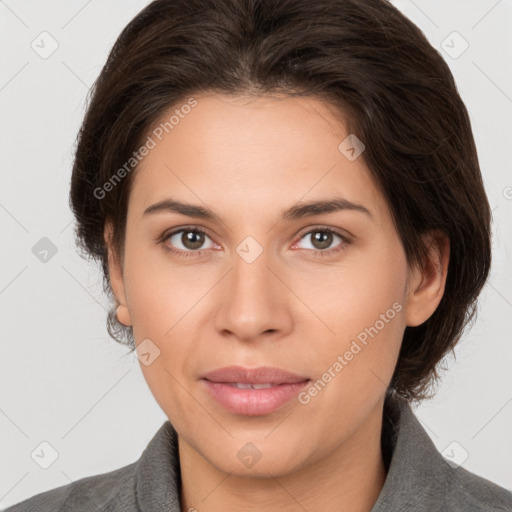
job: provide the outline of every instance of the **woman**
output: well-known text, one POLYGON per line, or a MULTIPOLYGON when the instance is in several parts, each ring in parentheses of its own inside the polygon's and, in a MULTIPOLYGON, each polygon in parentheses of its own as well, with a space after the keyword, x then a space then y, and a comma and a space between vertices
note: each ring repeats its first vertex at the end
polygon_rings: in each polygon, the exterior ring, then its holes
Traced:
POLYGON ((144 377, 167 419, 137 462, 102 475, 96 475, 40 494, 8 509, 13 512, 31 510, 187 511, 276 510, 424 511, 512 510, 512 493, 442 458, 410 407, 432 395, 438 363, 455 345, 476 310, 476 302, 490 269, 490 214, 468 115, 447 65, 412 22, 384 0, 208 0, 158 0, 147 6, 121 33, 95 85, 78 140, 70 193, 80 247, 102 263, 106 289, 116 301, 107 321, 111 336, 137 351, 144 377))

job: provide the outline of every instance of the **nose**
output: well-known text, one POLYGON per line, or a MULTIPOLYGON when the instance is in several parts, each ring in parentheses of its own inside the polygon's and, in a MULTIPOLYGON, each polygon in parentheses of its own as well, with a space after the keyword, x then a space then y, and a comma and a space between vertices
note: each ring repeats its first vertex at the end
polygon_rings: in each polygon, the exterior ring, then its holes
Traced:
POLYGON ((220 334, 244 341, 254 341, 263 337, 280 338, 287 335, 292 330, 292 316, 290 307, 293 294, 284 284, 278 265, 264 251, 256 260, 249 262, 242 257, 236 252, 233 257, 231 270, 222 281, 218 289, 218 299, 215 315, 215 327, 220 334))

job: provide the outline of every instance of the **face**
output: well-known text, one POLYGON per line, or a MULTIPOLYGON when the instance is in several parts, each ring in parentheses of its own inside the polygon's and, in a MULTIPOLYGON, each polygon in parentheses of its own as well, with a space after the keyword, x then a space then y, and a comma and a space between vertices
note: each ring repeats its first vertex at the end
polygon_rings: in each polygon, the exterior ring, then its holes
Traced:
MULTIPOLYGON (((438 305, 419 301, 419 275, 409 267, 386 202, 374 184, 362 155, 356 159, 343 142, 349 135, 340 116, 319 99, 280 97, 250 99, 217 95, 196 96, 197 102, 161 140, 151 134, 156 144, 143 159, 136 172, 128 206, 124 260, 122 266, 111 262, 111 282, 120 305, 119 320, 133 327, 142 370, 153 395, 178 432, 180 449, 222 471, 240 475, 286 474, 319 462, 352 443, 377 415, 396 364, 405 326, 423 322, 438 305), (305 208, 306 203, 337 201, 337 208, 305 208), (241 389, 232 383, 257 383, 256 389, 241 389), (176 208, 176 202, 204 209, 202 213, 186 207, 176 208), (240 372, 212 371, 236 366, 240 372), (267 374, 261 367, 274 367, 267 374)), ((161 117, 167 121, 179 104, 161 117)))

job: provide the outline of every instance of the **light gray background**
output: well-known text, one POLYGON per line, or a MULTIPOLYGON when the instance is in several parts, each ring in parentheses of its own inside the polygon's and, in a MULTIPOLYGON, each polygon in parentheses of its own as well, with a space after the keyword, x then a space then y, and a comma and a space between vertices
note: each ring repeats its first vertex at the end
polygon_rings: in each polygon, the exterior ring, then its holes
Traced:
MULTIPOLYGON (((87 476, 109 471, 135 461, 166 417, 153 398, 141 374, 137 359, 108 337, 105 326, 106 304, 98 268, 83 261, 77 254, 72 237, 72 216, 68 206, 68 192, 74 140, 84 112, 84 99, 120 31, 148 1, 82 1, 0 0, 0 35, 1 161, 0 218, 2 232, 0 288, 1 326, 1 428, 0 509, 33 495, 87 476), (42 469, 30 456, 46 440, 59 454, 49 469, 42 469), (40 33, 46 31, 59 43, 56 51, 44 60, 31 47, 32 41, 42 46, 40 33), (42 237, 50 238, 58 252, 46 262, 40 261, 31 250, 42 237)), ((507 488, 512 488, 512 397, 511 374, 512 283, 510 267, 512 260, 512 150, 510 120, 512 112, 512 2, 508 0, 399 0, 394 2, 425 34, 449 64, 471 116, 483 174, 494 217, 494 258, 490 279, 482 293, 478 320, 456 349, 457 359, 446 358, 447 371, 435 399, 422 404, 416 412, 438 449, 462 466, 507 488), (465 43, 452 32, 456 31, 470 44, 467 50, 455 59, 465 43)), ((52 450, 42 447, 47 463, 52 450)), ((43 44, 48 51, 50 39, 43 44)))

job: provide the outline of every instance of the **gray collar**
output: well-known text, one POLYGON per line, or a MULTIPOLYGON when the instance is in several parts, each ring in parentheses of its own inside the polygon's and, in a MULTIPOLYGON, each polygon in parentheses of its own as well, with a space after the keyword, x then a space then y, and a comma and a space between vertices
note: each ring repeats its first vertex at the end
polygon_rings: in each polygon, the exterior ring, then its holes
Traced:
MULTIPOLYGON (((388 393, 384 406, 382 437, 382 449, 387 471, 385 483, 371 512, 410 511, 418 512, 440 510, 460 511, 499 510, 512 510, 512 493, 499 486, 460 467, 452 467, 440 454, 408 403, 388 393)), ((165 421, 148 445, 136 465, 136 489, 138 506, 142 512, 180 512, 180 491, 181 486, 177 434, 169 420, 165 421)))

